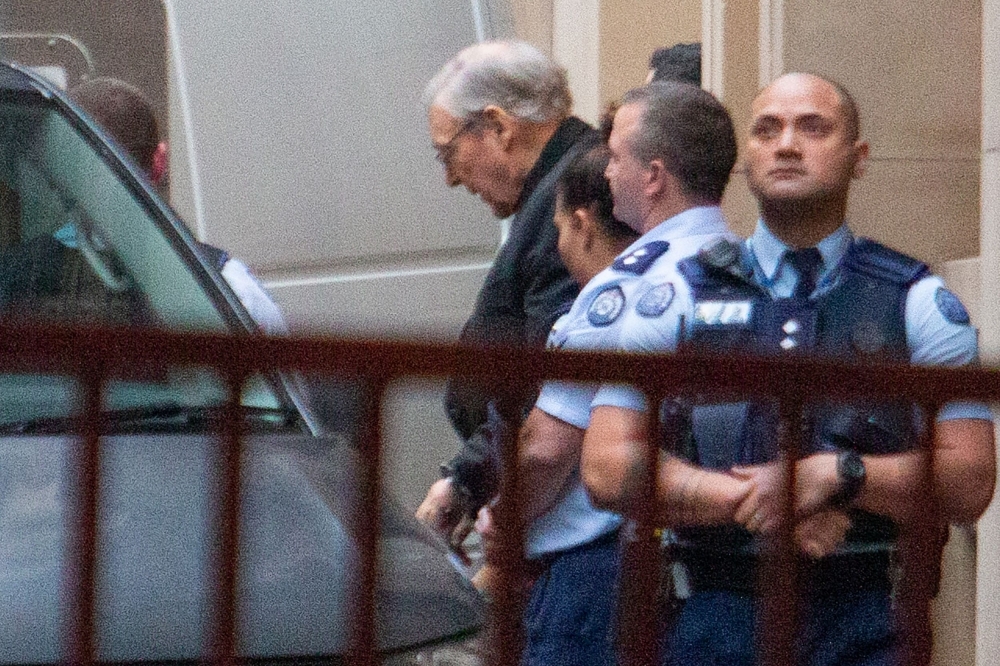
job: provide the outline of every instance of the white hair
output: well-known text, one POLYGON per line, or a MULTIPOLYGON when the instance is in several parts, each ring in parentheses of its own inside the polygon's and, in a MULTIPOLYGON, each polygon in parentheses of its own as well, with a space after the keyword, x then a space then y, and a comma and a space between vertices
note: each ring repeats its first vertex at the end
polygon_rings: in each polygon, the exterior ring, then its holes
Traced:
POLYGON ((495 41, 480 43, 466 48, 447 62, 428 84, 424 93, 424 101, 427 106, 439 106, 457 119, 465 119, 491 105, 498 106, 514 117, 533 122, 540 123, 561 119, 569 115, 572 104, 572 97, 568 87, 566 71, 533 46, 521 41, 495 41))

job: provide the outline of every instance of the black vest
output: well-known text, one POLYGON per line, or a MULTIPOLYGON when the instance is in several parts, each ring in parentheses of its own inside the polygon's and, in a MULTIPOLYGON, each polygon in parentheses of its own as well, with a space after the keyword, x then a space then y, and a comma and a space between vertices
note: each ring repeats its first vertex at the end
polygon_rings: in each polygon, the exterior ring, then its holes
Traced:
MULTIPOLYGON (((907 293, 911 285, 930 273, 926 265, 868 239, 857 239, 849 249, 840 266, 835 287, 815 300, 773 298, 753 281, 745 256, 731 249, 703 251, 678 265, 693 290, 695 316, 685 325, 683 347, 720 353, 737 352, 759 355, 800 354, 859 362, 893 361, 906 363, 909 359, 904 320, 907 293)), ((696 405, 689 410, 691 437, 681 438, 686 444, 679 454, 706 468, 725 469, 737 464, 765 463, 777 458, 777 406, 765 400, 739 403, 696 405)), ((803 422, 803 455, 825 450, 853 449, 863 453, 894 453, 915 447, 920 414, 911 402, 892 401, 883 403, 809 404, 803 422)), ((884 542, 895 539, 896 528, 889 520, 857 511, 848 542, 884 542)), ((742 548, 750 542, 750 533, 735 528, 679 530, 682 539, 705 543, 723 539, 717 546, 742 548)))

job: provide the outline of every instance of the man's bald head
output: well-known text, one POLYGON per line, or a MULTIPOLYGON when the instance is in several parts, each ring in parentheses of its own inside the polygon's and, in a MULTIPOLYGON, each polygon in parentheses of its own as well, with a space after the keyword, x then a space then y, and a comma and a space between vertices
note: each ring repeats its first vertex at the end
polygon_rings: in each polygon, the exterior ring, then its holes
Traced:
POLYGON ((854 98, 844 85, 834 79, 813 73, 805 72, 794 72, 782 75, 760 90, 754 101, 774 86, 791 82, 798 85, 807 80, 827 85, 834 91, 839 98, 841 110, 849 139, 856 142, 860 137, 860 114, 858 106, 854 98))
POLYGON ((869 153, 868 144, 859 138, 857 106, 842 85, 814 74, 792 73, 778 78, 759 93, 751 105, 751 121, 744 152, 745 172, 749 188, 758 201, 762 217, 772 231, 791 247, 810 247, 844 223, 850 182, 864 174, 869 153))

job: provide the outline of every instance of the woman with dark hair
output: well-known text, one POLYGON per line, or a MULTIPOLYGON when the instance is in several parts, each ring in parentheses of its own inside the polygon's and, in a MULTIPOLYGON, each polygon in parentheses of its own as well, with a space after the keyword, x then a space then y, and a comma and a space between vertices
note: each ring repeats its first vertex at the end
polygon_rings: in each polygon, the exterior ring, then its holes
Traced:
POLYGON ((575 281, 582 287, 599 272, 608 266, 638 237, 638 233, 614 217, 611 193, 604 172, 608 162, 608 151, 604 145, 599 145, 578 156, 561 176, 556 186, 556 211, 554 219, 559 235, 557 248, 563 261, 575 281))
MULTIPOLYGON (((606 268, 639 237, 638 233, 614 217, 612 197, 604 172, 608 162, 608 149, 602 144, 578 155, 562 174, 556 185, 556 208, 554 222, 558 230, 558 251, 571 276, 582 288, 596 275, 606 268)), ((473 579, 475 586, 487 592, 494 592, 497 586, 496 569, 492 566, 490 550, 497 537, 489 506, 480 510, 476 528, 484 540, 485 562, 473 579)), ((499 450, 492 453, 499 458, 499 450)))

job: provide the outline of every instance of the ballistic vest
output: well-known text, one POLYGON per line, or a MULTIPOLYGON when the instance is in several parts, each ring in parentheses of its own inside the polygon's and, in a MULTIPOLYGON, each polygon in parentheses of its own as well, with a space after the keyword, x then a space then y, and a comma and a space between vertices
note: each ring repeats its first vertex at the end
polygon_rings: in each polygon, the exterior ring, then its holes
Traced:
MULTIPOLYGON (((909 287, 930 273, 926 265, 871 240, 859 238, 851 245, 841 263, 835 286, 815 299, 775 298, 753 281, 749 258, 736 244, 714 244, 678 265, 693 290, 694 316, 685 324, 682 346, 715 353, 740 352, 754 355, 805 354, 815 357, 861 362, 909 362, 910 353, 906 343, 905 308, 909 287)), ((777 458, 777 404, 761 400, 739 403, 695 405, 688 409, 690 436, 676 440, 684 443, 680 455, 705 468, 727 469, 737 464, 765 463, 777 458)), ((910 401, 883 402, 821 403, 808 405, 801 423, 803 456, 824 450, 853 449, 861 453, 896 453, 915 447, 920 414, 910 401)), ((680 540, 718 549, 743 551, 752 545, 752 536, 740 527, 678 529, 680 540)), ((888 519, 853 510, 854 526, 848 536, 848 547, 894 542, 897 529, 888 519)))

